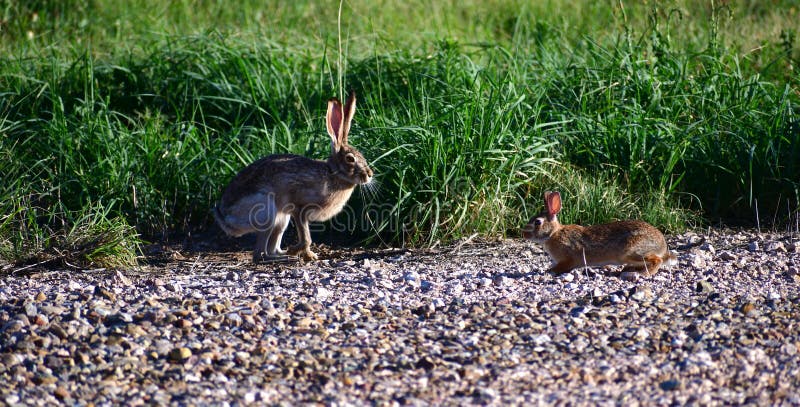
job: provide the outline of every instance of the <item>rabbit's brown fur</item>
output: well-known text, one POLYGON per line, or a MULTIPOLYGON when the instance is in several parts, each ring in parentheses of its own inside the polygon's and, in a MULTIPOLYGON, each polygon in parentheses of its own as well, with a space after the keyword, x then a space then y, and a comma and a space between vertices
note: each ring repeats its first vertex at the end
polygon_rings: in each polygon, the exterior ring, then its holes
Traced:
POLYGON ((257 233, 257 241, 252 260, 256 263, 263 255, 272 256, 284 254, 280 247, 281 239, 290 218, 296 225, 299 243, 288 250, 288 254, 297 254, 306 259, 316 259, 316 255, 310 251, 311 240, 308 223, 312 221, 326 221, 341 211, 357 185, 370 183, 373 173, 362 154, 346 143, 355 107, 355 95, 351 94, 343 108, 337 99, 329 100, 326 120, 328 132, 331 139, 331 156, 326 160, 316 160, 296 155, 273 155, 262 158, 240 171, 224 190, 218 206, 213 211, 218 224, 228 235, 237 236, 253 232, 257 233))
POLYGON ((545 211, 531 219, 523 230, 523 236, 527 239, 541 243, 554 262, 550 271, 557 274, 564 273, 581 266, 626 265, 622 272, 637 272, 647 276, 654 275, 663 264, 674 264, 677 258, 669 251, 662 233, 650 224, 636 220, 621 221, 587 227, 576 225, 561 225, 557 218, 561 208, 561 200, 559 192, 546 192, 545 197, 545 211))

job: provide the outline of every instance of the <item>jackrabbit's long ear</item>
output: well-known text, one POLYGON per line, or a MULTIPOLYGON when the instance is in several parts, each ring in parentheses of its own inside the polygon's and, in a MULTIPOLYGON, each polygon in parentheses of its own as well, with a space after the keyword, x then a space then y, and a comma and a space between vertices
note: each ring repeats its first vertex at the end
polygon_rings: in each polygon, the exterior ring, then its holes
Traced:
POLYGON ((339 141, 341 145, 348 145, 348 137, 351 126, 352 121, 356 108, 356 99, 355 92, 352 90, 349 96, 346 101, 343 111, 344 119, 342 131, 340 134, 339 141))
POLYGON ((333 153, 338 152, 341 146, 340 137, 342 133, 343 117, 343 112, 341 104, 338 99, 332 98, 328 100, 328 104, 326 120, 327 131, 331 139, 331 148, 333 153))
POLYGON ((560 212, 561 208, 561 199, 559 191, 551 192, 549 191, 545 193, 545 203, 548 215, 548 217, 553 218, 560 212))

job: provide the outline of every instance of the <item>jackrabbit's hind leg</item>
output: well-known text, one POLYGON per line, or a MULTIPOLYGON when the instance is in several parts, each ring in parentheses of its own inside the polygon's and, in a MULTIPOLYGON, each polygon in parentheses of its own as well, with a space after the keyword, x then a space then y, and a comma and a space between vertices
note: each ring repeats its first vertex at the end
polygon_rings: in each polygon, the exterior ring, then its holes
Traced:
POLYGON ((254 205, 251 209, 247 219, 250 225, 256 232, 257 236, 256 243, 253 253, 253 262, 256 263, 262 260, 263 256, 270 256, 273 254, 269 245, 271 236, 275 227, 276 218, 278 215, 276 206, 273 195, 267 195, 262 205, 254 205))
POLYGON ((268 257, 267 241, 268 243, 268 231, 258 231, 257 236, 256 243, 253 252, 253 257, 252 259, 253 263, 257 263, 261 261, 266 254, 268 257))
POLYGON ((289 215, 285 214, 277 214, 275 218, 273 229, 271 230, 267 247, 269 257, 270 256, 276 256, 283 255, 287 252, 280 248, 283 235, 289 223, 289 215))

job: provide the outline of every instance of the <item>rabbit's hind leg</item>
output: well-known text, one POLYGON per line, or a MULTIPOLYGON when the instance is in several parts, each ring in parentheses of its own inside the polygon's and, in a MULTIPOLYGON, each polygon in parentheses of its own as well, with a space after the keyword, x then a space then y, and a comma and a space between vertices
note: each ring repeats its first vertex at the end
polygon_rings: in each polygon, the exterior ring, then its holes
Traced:
POLYGON ((267 195, 263 202, 251 206, 248 216, 248 222, 250 226, 257 234, 256 244, 253 251, 253 263, 257 263, 265 257, 270 257, 275 254, 271 247, 272 237, 278 225, 280 215, 278 212, 273 195, 267 195))
POLYGON ((648 277, 654 275, 659 269, 663 262, 662 258, 655 254, 647 254, 641 257, 630 257, 625 260, 625 265, 620 276, 623 279, 627 279, 624 277, 632 277, 631 274, 636 273, 643 277, 648 277))
POLYGON ((257 263, 261 261, 267 252, 266 247, 268 239, 268 231, 261 230, 257 232, 257 237, 255 246, 253 251, 253 255, 252 262, 257 263))
POLYGON ((649 254, 644 257, 644 266, 642 272, 642 276, 651 276, 655 274, 658 270, 663 262, 662 258, 656 254, 649 254))
POLYGON ((269 256, 275 256, 284 255, 287 251, 280 249, 282 237, 289 223, 289 215, 280 213, 276 215, 273 227, 270 233, 267 245, 267 252, 269 256))

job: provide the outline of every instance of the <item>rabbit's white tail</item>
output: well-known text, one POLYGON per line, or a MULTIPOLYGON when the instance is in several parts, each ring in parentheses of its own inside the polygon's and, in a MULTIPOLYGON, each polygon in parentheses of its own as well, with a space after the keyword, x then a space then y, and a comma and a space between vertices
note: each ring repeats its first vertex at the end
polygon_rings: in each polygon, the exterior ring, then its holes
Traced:
POLYGON ((664 256, 663 261, 665 266, 672 266, 677 264, 678 263, 676 254, 674 252, 668 251, 666 255, 664 256))

